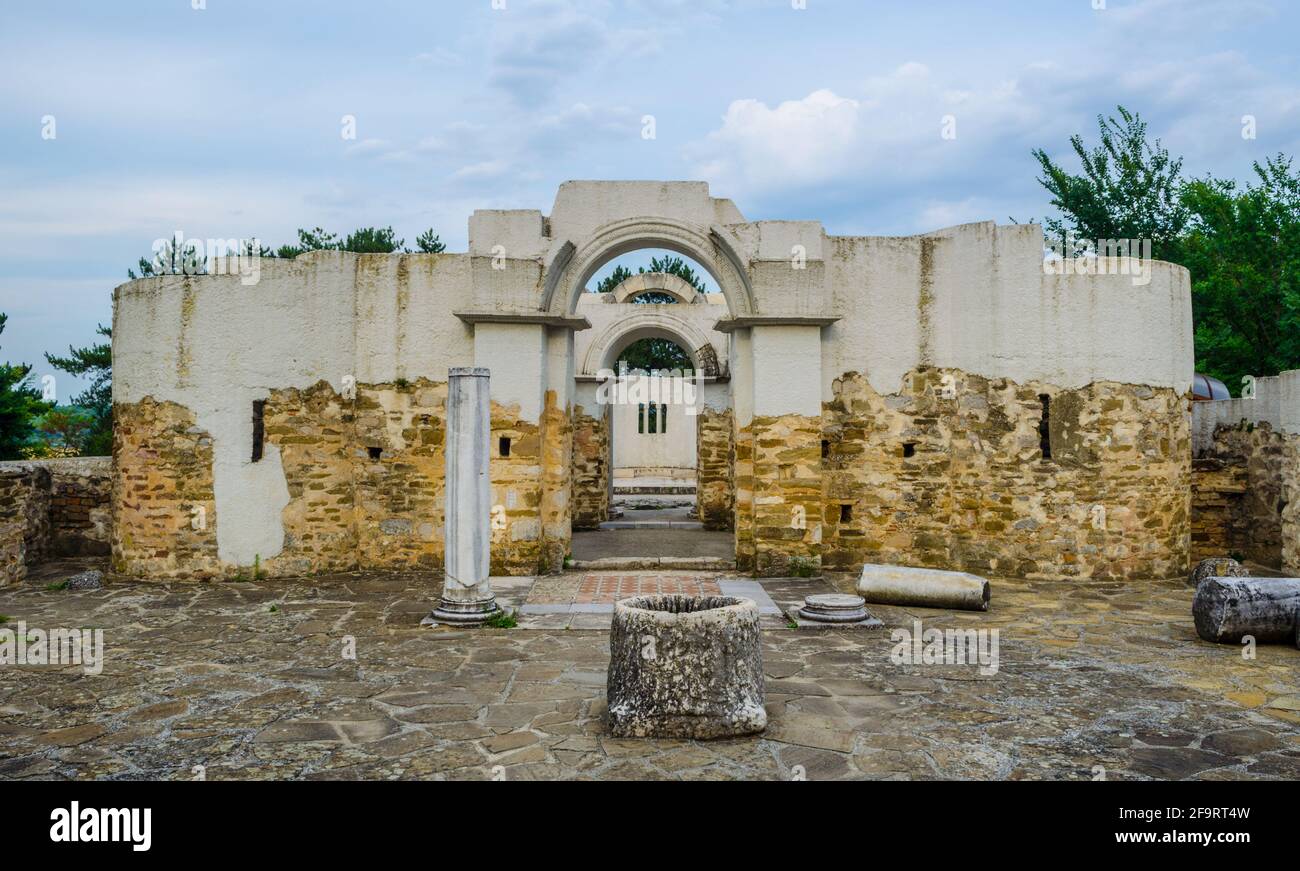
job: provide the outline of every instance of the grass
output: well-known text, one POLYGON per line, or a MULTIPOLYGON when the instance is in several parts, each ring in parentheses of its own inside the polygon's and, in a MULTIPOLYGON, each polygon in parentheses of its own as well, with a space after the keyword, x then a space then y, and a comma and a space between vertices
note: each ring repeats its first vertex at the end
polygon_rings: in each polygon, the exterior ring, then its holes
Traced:
POLYGON ((498 610, 481 625, 489 628, 504 629, 509 629, 516 628, 518 624, 516 611, 498 610))
POLYGON ((44 588, 47 591, 53 591, 66 590, 68 583, 66 580, 61 582, 47 584, 44 588))
POLYGON ((793 577, 807 578, 816 576, 817 572, 817 565, 813 560, 803 557, 796 556, 790 559, 789 564, 789 569, 793 577))
POLYGON ((274 604, 269 606, 268 612, 275 613, 279 611, 278 605, 274 604))
POLYGON ((0 614, 0 625, 6 624, 13 619, 10 615, 0 614))

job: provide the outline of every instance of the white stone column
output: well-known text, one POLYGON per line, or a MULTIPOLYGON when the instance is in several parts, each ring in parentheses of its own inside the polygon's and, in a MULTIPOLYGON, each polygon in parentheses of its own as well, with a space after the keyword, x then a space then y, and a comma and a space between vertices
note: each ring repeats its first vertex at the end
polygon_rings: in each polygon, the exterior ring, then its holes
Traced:
POLYGON ((441 601, 429 618, 430 622, 469 624, 482 622, 499 610, 489 582, 491 492, 489 466, 490 420, 489 370, 485 368, 450 368, 447 401, 445 460, 445 580, 441 601))

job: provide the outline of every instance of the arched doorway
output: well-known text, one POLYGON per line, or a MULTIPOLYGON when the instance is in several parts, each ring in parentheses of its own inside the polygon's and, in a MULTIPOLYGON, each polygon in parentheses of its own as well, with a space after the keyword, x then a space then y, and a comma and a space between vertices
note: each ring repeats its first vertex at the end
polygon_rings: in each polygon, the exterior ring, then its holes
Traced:
POLYGON ((621 262, 615 271, 593 267, 589 287, 574 302, 574 314, 590 321, 593 328, 575 340, 574 492, 573 556, 581 563, 613 559, 636 565, 663 558, 717 567, 733 564, 731 488, 730 337, 714 328, 730 311, 724 297, 698 278, 705 269, 692 258, 652 257, 652 267, 671 263, 682 275, 645 270, 633 273, 620 264, 629 259, 626 253, 606 257, 621 262))

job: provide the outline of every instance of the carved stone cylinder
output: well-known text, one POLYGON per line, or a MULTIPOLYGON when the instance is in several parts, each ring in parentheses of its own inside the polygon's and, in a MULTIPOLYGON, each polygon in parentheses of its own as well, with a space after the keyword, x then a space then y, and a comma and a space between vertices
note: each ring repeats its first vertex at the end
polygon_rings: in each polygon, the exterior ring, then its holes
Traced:
POLYGON ((758 607, 752 600, 735 597, 694 597, 679 595, 659 595, 626 599, 616 604, 610 635, 611 659, 607 677, 608 729, 616 737, 664 737, 705 739, 753 734, 764 729, 767 722, 758 607))

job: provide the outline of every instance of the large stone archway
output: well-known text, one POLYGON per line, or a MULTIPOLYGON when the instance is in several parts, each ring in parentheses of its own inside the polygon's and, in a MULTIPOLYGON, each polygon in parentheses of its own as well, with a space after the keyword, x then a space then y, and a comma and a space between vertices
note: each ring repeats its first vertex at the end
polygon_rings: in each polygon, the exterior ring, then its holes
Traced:
POLYGON ((663 277, 637 275, 607 294, 584 294, 574 311, 592 324, 592 329, 579 334, 575 342, 574 464, 572 477, 574 529, 593 529, 610 516, 617 476, 666 475, 680 478, 684 458, 692 472, 688 483, 695 488, 696 515, 707 530, 718 531, 733 529, 732 402, 730 379, 730 336, 714 328, 728 308, 718 294, 670 293, 677 302, 631 303, 638 294, 672 287, 663 277), (670 434, 648 433, 640 429, 638 412, 619 403, 641 404, 626 391, 609 391, 610 379, 619 375, 617 360, 630 345, 643 338, 664 338, 681 347, 690 358, 693 372, 683 385, 663 380, 668 406, 677 405, 670 434), (687 387, 690 402, 678 401, 686 398, 672 387, 687 387))
POLYGON ((753 293, 736 241, 724 227, 706 227, 675 219, 634 217, 613 222, 599 228, 589 236, 579 241, 565 240, 555 243, 547 256, 541 310, 555 317, 574 315, 580 297, 597 271, 615 257, 641 249, 662 248, 695 260, 706 270, 717 284, 726 300, 731 318, 743 318, 756 314, 753 293))

